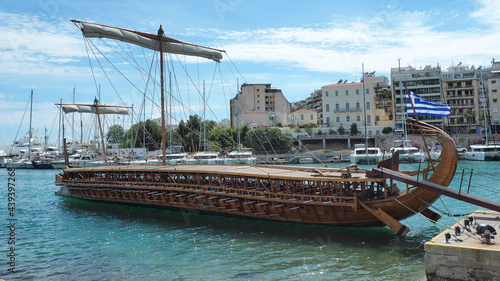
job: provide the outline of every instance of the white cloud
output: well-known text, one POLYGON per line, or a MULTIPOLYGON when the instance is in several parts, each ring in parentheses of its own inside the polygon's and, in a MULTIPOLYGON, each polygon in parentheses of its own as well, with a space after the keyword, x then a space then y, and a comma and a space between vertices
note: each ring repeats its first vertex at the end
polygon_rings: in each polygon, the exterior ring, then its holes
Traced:
POLYGON ((476 19, 481 22, 487 23, 491 29, 497 30, 499 29, 500 21, 500 3, 496 0, 477 0, 477 10, 471 13, 471 17, 476 19))
MULTIPOLYGON (((220 43, 234 61, 262 63, 283 63, 310 71, 330 73, 352 73, 355 69, 359 71, 362 61, 373 70, 388 72, 390 68, 395 66, 398 58, 424 65, 441 63, 448 64, 455 60, 466 58, 470 63, 481 64, 485 58, 493 57, 499 53, 493 46, 500 46, 500 38, 495 31, 497 28, 486 30, 463 29, 443 32, 438 30, 439 22, 429 22, 429 15, 425 12, 402 12, 390 9, 379 17, 374 17, 367 21, 357 20, 343 24, 334 24, 324 27, 303 27, 255 30, 251 31, 217 31, 210 34, 217 34, 220 43)), ((481 0, 483 7, 471 15, 477 17, 484 16, 489 13, 492 24, 500 24, 493 18, 499 18, 500 13, 491 16, 491 11, 500 11, 500 6, 493 5, 493 1, 481 0)))
POLYGON ((44 21, 39 17, 20 14, 16 14, 0 12, 0 37, 3 38, 0 42, 0 63, 2 66, 0 72, 12 74, 33 74, 56 75, 81 75, 82 69, 78 69, 72 64, 78 59, 86 55, 82 46, 82 40, 75 35, 76 33, 71 34, 69 30, 75 27, 69 22, 62 22, 51 23, 44 21))

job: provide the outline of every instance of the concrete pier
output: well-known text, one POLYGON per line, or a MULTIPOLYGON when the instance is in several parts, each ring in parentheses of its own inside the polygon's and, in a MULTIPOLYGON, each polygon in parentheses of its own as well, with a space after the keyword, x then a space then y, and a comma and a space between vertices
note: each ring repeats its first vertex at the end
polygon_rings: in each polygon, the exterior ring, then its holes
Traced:
POLYGON ((484 211, 480 210, 475 212, 468 217, 441 233, 425 244, 425 263, 427 280, 500 280, 500 240, 497 244, 495 237, 500 234, 500 213, 492 211, 484 211), (489 236, 487 231, 489 228, 489 236))

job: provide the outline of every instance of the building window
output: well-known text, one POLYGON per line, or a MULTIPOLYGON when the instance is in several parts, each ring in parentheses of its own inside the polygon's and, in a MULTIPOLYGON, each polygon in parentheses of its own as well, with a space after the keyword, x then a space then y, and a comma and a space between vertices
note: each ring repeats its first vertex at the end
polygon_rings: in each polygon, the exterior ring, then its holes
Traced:
POLYGON ((492 93, 495 94, 497 93, 497 89, 492 89, 492 93))
POLYGON ((326 112, 330 112, 329 104, 326 104, 325 112, 326 110, 326 112))
POLYGON ((346 96, 349 95, 349 90, 345 90, 346 96))
POLYGON ((338 96, 338 90, 335 91, 335 96, 338 96))
POLYGON ((356 110, 360 110, 360 103, 358 102, 356 102, 356 110))
POLYGON ((256 89, 257 92, 261 91, 259 90, 261 89, 256 89))
POLYGON ((497 99, 492 99, 493 103, 497 103, 497 99))
POLYGON ((326 117, 326 122, 329 126, 330 124, 330 117, 326 117))
POLYGON ((357 115, 357 120, 355 121, 360 122, 361 120, 361 119, 359 115, 357 115))
POLYGON ((301 114, 301 120, 304 120, 304 116, 305 115, 301 114))
POLYGON ((313 119, 313 113, 312 115, 311 113, 310 118, 311 121, 315 119, 313 119))
POLYGON ((337 111, 341 110, 340 109, 338 102, 335 106, 335 110, 337 111))
POLYGON ((339 123, 340 123, 340 116, 336 116, 336 122, 339 123))
POLYGON ((326 98, 327 97, 328 97, 329 94, 327 90, 325 93, 326 98))
POLYGON ((366 110, 370 110, 370 102, 366 102, 366 110))
POLYGON ((349 103, 346 103, 346 110, 349 110, 350 106, 349 103))
POLYGON ((260 100, 258 100, 257 103, 260 103, 260 100))
POLYGON ((359 89, 356 89, 356 95, 359 95, 359 89))
POLYGON ((367 124, 371 124, 371 115, 367 115, 367 124))
POLYGON ((257 109, 260 109, 260 106, 258 106, 257 109))
POLYGON ((369 90, 370 89, 365 89, 366 94, 368 95, 370 93, 369 90))
POLYGON ((350 116, 346 116, 346 122, 350 122, 350 116))
POLYGON ((491 80, 491 84, 496 84, 496 80, 491 80))

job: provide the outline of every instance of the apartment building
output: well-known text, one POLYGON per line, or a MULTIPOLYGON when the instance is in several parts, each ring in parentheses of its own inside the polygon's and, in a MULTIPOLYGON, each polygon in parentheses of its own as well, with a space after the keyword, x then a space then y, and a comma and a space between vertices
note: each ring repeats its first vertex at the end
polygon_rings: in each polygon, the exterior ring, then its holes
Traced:
POLYGON ((279 123, 286 124, 288 115, 291 111, 291 105, 285 97, 280 89, 276 89, 269 84, 246 84, 246 83, 241 86, 240 92, 230 101, 231 121, 231 125, 234 127, 241 126, 247 124, 252 124, 262 126, 275 126, 279 123))
POLYGON ((486 88, 485 92, 487 96, 487 104, 486 106, 487 112, 490 117, 490 124, 492 133, 500 133, 500 79, 500 62, 496 62, 493 58, 492 65, 490 70, 490 74, 486 80, 486 88))
POLYGON ((480 79, 477 71, 473 66, 470 68, 460 63, 456 66, 448 67, 446 72, 442 72, 442 84, 445 95, 445 102, 450 105, 450 115, 444 119, 446 131, 453 134, 475 132, 478 130, 477 125, 477 121, 482 111, 480 99, 482 95, 480 79))
MULTIPOLYGON (((421 96, 426 99, 437 102, 444 102, 444 97, 441 87, 441 69, 439 65, 435 67, 428 65, 423 68, 416 69, 411 66, 391 68, 391 79, 393 98, 393 105, 395 116, 395 125, 396 129, 403 129, 403 124, 406 120, 406 98, 405 85, 411 91, 421 96)), ((419 119, 439 128, 444 128, 445 123, 442 117, 426 116, 419 116, 419 119)))
POLYGON ((473 66, 469 67, 460 63, 456 66, 449 67, 446 72, 442 72, 442 84, 445 95, 445 101, 450 105, 451 113, 449 117, 445 118, 445 126, 450 133, 484 133, 485 123, 485 119, 490 132, 500 132, 500 114, 499 110, 500 80, 500 64, 493 59, 491 68, 486 68, 478 67, 477 69, 473 66))
POLYGON ((322 95, 323 117, 324 124, 336 131, 341 124, 348 131, 352 124, 356 123, 358 130, 364 132, 365 120, 367 127, 367 135, 375 135, 380 134, 384 126, 375 122, 375 90, 383 86, 387 87, 388 78, 382 76, 378 77, 371 73, 365 74, 365 80, 372 82, 370 83, 365 82, 347 83, 341 80, 336 84, 326 85, 321 88, 322 95), (366 121, 365 118, 365 108, 366 110, 366 121))

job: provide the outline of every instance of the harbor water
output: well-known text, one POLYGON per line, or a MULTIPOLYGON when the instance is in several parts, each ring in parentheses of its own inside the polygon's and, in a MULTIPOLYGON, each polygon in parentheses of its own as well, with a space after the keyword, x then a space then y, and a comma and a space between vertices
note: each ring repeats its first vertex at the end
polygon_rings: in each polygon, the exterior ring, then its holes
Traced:
MULTIPOLYGON (((54 181, 57 170, 16 170, 14 174, 4 169, 0 171, 1 192, 0 197, 0 218, 3 226, 0 230, 0 279, 11 280, 401 280, 425 280, 424 251, 423 244, 467 214, 482 208, 442 196, 433 206, 444 217, 434 225, 419 214, 401 222, 411 229, 406 238, 399 238, 386 227, 331 227, 282 223, 207 215, 182 210, 178 211, 99 203, 57 196, 54 181), (444 214, 462 215, 455 218, 444 214)), ((500 162, 480 162, 460 161, 451 187, 463 191, 494 200, 500 200, 500 162), (469 179, 473 168, 470 188, 469 179)), ((405 164, 400 168, 418 168, 418 164, 405 164)), ((329 166, 342 167, 349 163, 334 163, 329 166)))

